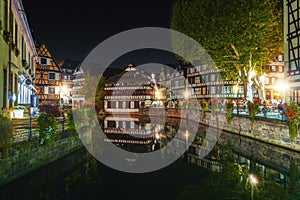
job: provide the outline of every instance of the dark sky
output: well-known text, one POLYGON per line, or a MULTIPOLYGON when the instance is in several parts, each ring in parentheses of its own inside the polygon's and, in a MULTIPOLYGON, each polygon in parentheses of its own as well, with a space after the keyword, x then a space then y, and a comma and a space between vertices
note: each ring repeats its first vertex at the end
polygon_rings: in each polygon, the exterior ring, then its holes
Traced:
POLYGON ((52 53, 56 60, 70 58, 82 61, 85 57, 94 47, 107 38, 123 31, 134 28, 151 26, 169 28, 172 4, 174 0, 133 0, 121 1, 111 0, 107 1, 97 0, 82 0, 76 1, 72 0, 53 0, 49 1, 39 0, 23 0, 24 5, 29 23, 33 32, 35 40, 45 43, 52 53))

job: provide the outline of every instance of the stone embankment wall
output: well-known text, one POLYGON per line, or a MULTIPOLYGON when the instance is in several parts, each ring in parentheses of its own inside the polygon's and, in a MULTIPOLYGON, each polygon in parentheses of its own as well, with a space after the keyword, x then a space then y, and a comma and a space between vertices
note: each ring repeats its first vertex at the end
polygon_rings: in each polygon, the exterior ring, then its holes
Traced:
POLYGON ((145 110, 140 111, 139 115, 145 115, 156 116, 174 117, 177 118, 187 118, 190 120, 197 121, 202 124, 218 128, 224 131, 229 132, 265 142, 277 146, 300 152, 300 138, 299 136, 291 142, 289 135, 289 130, 287 122, 282 121, 274 119, 266 119, 257 117, 257 118, 253 124, 249 117, 241 115, 238 116, 236 115, 232 118, 231 123, 227 123, 225 116, 225 113, 219 113, 215 116, 212 116, 211 112, 206 112, 205 119, 201 115, 201 111, 180 109, 182 110, 168 109, 169 110, 152 108, 149 110, 143 109, 145 110))
POLYGON ((79 138, 74 135, 64 138, 53 142, 53 143, 42 145, 39 144, 37 140, 15 144, 11 150, 10 148, 9 154, 0 160, 0 186, 10 182, 33 171, 50 163, 82 147, 82 144, 79 138))

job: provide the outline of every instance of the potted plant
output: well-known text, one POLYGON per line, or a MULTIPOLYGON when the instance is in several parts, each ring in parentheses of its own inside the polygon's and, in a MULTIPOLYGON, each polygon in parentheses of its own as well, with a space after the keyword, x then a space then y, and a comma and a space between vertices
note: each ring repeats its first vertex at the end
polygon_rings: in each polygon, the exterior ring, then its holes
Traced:
POLYGON ((247 103, 247 107, 249 112, 249 116, 252 123, 252 125, 255 121, 255 116, 259 113, 260 109, 259 106, 261 105, 261 101, 260 99, 257 99, 253 100, 253 102, 249 101, 247 103))
POLYGON ((6 30, 4 30, 3 33, 3 37, 7 44, 11 39, 12 35, 10 34, 12 33, 6 30))
POLYGON ((25 106, 16 106, 12 109, 14 109, 13 112, 13 117, 16 118, 23 118, 24 116, 24 111, 28 111, 27 110, 25 106))
POLYGON ((233 100, 229 100, 226 104, 226 117, 227 123, 231 123, 232 116, 234 112, 234 105, 233 100))
POLYGON ((298 127, 300 120, 299 115, 300 117, 300 113, 299 106, 297 104, 292 101, 291 101, 290 105, 287 106, 287 109, 285 114, 288 119, 288 123, 289 129, 290 138, 291 140, 295 139, 298 135, 298 127))
POLYGON ((165 101, 164 104, 165 111, 167 111, 169 103, 168 101, 165 101))
POLYGON ((206 111, 208 110, 208 103, 206 101, 202 101, 201 104, 201 108, 202 118, 204 119, 206 115, 206 111))
POLYGON ((22 61, 22 66, 26 69, 30 68, 29 67, 28 63, 24 58, 22 61))

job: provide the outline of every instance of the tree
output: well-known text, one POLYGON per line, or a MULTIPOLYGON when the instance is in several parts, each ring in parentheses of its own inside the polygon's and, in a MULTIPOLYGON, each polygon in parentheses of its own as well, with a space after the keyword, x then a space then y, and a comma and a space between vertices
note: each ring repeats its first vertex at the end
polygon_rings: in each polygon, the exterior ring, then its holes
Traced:
MULTIPOLYGON (((182 0, 177 0, 173 6, 173 12, 171 22, 171 28, 187 35, 193 38, 202 45, 211 56, 214 61, 219 68, 226 69, 223 78, 230 79, 236 79, 244 85, 244 98, 252 101, 252 88, 253 84, 258 87, 261 86, 257 78, 254 77, 254 72, 258 75, 264 74, 264 67, 270 64, 274 58, 283 52, 283 39, 282 0, 182 0)), ((173 47, 179 52, 189 47, 177 38, 173 39, 173 47)), ((198 54, 201 59, 201 52, 191 52, 192 55, 198 54)))
POLYGON ((99 81, 96 89, 95 100, 95 107, 97 112, 98 112, 103 109, 105 92, 104 88, 105 86, 105 78, 104 76, 100 76, 100 80, 99 81))
POLYGON ((105 84, 105 77, 101 75, 99 76, 94 76, 87 72, 85 77, 85 81, 80 91, 79 90, 79 94, 84 96, 85 98, 85 103, 88 104, 95 104, 95 107, 98 112, 103 108, 103 102, 105 94, 104 88, 105 84))

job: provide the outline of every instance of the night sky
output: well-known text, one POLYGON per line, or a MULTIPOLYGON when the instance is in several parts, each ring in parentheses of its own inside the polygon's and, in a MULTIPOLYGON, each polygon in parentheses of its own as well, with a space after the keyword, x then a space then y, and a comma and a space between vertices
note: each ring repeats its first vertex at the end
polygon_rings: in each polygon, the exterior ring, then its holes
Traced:
POLYGON ((153 0, 149 1, 137 0, 118 1, 114 0, 105 1, 95 0, 83 0, 79 1, 63 0, 53 0, 49 1, 33 0, 23 0, 24 5, 29 23, 35 40, 46 44, 56 60, 71 58, 77 60, 83 60, 88 53, 97 45, 106 39, 113 35, 129 29, 141 27, 160 27, 169 28, 170 24, 171 12, 173 0, 153 0))

